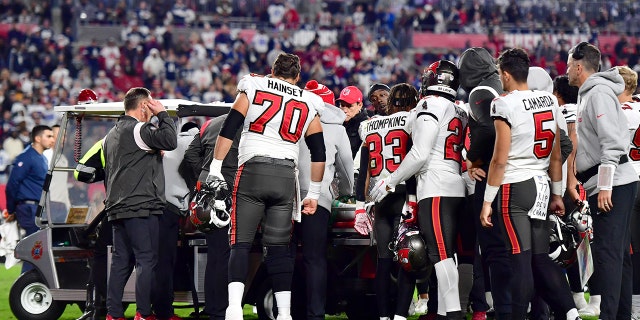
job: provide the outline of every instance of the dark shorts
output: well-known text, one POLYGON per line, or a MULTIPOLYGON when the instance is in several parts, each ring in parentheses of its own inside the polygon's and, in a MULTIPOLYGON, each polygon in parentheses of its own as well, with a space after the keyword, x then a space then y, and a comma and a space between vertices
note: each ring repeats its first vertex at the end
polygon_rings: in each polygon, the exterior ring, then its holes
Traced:
POLYGON ((291 238, 293 201, 295 193, 295 166, 293 161, 263 157, 254 157, 239 167, 237 171, 232 194, 231 227, 229 233, 231 246, 237 243, 252 243, 258 227, 262 221, 261 229, 263 236, 263 245, 287 245, 291 238))
POLYGON ((464 202, 464 198, 460 197, 435 197, 420 200, 419 205, 419 222, 420 228, 427 245, 427 252, 430 259, 434 264, 445 259, 453 257, 456 242, 458 213, 464 202))

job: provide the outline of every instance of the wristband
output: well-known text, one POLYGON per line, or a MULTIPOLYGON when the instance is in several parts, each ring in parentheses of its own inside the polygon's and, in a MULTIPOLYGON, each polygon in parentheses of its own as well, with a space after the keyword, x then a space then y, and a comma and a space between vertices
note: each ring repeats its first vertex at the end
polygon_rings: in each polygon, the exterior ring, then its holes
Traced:
POLYGON ((407 197, 408 202, 417 202, 417 196, 412 194, 409 194, 407 197))
POLYGON ((598 167, 597 186, 600 190, 612 190, 614 177, 616 166, 612 164, 602 164, 598 167))
POLYGON ((365 202, 363 201, 356 201, 356 210, 360 209, 364 210, 365 204, 365 202))
POLYGON ((551 193, 554 195, 562 196, 562 181, 551 181, 551 193))
POLYGON ((221 169, 223 160, 220 160, 213 158, 210 165, 209 169, 209 173, 212 174, 221 173, 221 169))
POLYGON ((318 199, 320 195, 322 184, 322 182, 311 181, 309 187, 306 197, 307 198, 311 199, 318 200, 318 199))
POLYGON ((492 203, 497 195, 499 188, 499 186, 492 186, 487 184, 486 187, 484 195, 484 201, 487 202, 492 203))

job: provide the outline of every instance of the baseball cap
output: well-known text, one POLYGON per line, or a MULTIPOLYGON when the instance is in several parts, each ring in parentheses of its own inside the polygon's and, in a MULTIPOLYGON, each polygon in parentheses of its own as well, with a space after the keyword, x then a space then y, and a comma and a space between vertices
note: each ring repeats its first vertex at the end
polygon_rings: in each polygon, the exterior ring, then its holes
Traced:
POLYGON ((340 101, 343 101, 349 104, 352 104, 358 102, 362 102, 363 100, 363 95, 361 91, 355 86, 346 86, 341 92, 339 97, 336 101, 336 103, 340 101))
POLYGON ((378 90, 384 90, 388 92, 390 91, 390 89, 387 85, 380 83, 374 83, 370 88, 368 94, 368 100, 371 100, 371 97, 372 93, 378 90))
POLYGON ((314 93, 321 97, 326 104, 335 105, 335 96, 333 92, 326 86, 322 84, 320 84, 315 80, 311 80, 306 83, 304 90, 306 90, 314 93))

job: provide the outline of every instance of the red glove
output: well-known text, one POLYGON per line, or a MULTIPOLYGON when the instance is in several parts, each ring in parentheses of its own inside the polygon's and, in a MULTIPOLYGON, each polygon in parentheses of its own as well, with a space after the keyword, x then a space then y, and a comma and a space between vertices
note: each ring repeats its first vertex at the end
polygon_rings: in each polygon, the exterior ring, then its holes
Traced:
POLYGON ((372 223, 370 218, 364 207, 364 202, 358 201, 356 204, 354 229, 360 234, 363 235, 368 235, 372 229, 372 223))
POLYGON ((407 224, 414 225, 418 223, 418 203, 415 201, 417 200, 415 195, 409 195, 407 200, 404 204, 402 212, 402 221, 407 224))

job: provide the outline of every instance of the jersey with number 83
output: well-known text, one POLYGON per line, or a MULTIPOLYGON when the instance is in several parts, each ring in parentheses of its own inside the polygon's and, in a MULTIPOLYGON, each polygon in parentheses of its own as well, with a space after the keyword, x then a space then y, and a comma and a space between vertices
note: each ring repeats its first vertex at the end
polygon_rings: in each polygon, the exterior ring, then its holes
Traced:
POLYGON ((297 163, 299 149, 298 142, 304 135, 309 125, 317 113, 316 109, 324 104, 323 100, 318 96, 282 80, 250 74, 243 77, 238 84, 238 92, 245 92, 250 103, 245 119, 242 135, 239 146, 239 166, 256 155, 282 159, 290 159, 297 163))
POLYGON ((380 179, 384 179, 391 173, 395 171, 398 167, 410 148, 411 122, 413 118, 408 111, 400 111, 391 115, 385 116, 376 116, 360 124, 360 135, 363 141, 363 145, 369 150, 369 158, 370 186, 375 185, 380 179))
POLYGON ((520 91, 515 90, 508 94, 494 99, 491 105, 491 116, 495 119, 500 119, 507 122, 511 129, 511 141, 507 164, 504 177, 503 184, 521 182, 538 175, 546 176, 557 128, 558 105, 557 98, 551 94, 543 91, 532 90, 520 91))

